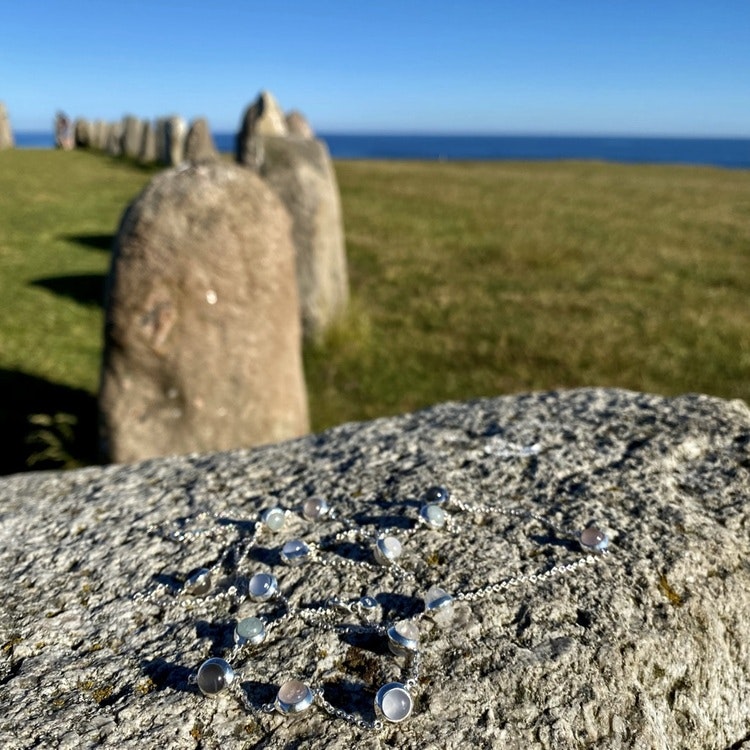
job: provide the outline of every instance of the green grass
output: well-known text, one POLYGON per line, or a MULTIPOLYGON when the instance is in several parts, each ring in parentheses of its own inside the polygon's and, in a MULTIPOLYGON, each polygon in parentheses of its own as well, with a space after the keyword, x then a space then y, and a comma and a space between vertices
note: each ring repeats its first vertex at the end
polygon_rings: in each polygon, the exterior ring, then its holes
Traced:
MULTIPOLYGON (((350 314, 321 342, 304 352, 313 428, 405 411, 443 400, 584 385, 618 386, 667 394, 692 391, 750 399, 750 172, 703 168, 607 165, 595 163, 472 163, 338 162, 336 166, 343 202, 353 300, 350 314)), ((0 411, 7 443, 0 472, 95 461, 95 400, 101 348, 101 295, 110 241, 124 206, 145 184, 152 173, 100 155, 46 151, 0 152, 0 323, 0 411)))

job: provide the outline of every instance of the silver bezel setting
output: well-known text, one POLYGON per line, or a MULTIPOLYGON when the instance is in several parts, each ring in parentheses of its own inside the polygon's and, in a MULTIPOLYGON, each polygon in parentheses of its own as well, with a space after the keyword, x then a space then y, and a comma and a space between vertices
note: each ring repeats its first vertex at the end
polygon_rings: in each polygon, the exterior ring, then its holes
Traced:
POLYGON ((238 646, 242 646, 248 644, 255 646, 261 644, 265 639, 267 634, 265 629, 265 625, 261 619, 253 617, 251 618, 243 618, 243 620, 250 619, 257 620, 261 626, 261 631, 250 637, 241 636, 238 632, 238 628, 242 620, 239 621, 235 627, 234 634, 234 641, 238 646))
POLYGON ((602 530, 595 526, 589 526, 580 533, 578 539, 579 544, 582 549, 588 551, 592 551, 601 553, 605 551, 609 544, 609 538, 602 530), (594 544, 588 544, 583 541, 583 536, 587 531, 592 531, 599 536, 598 541, 594 544))
POLYGON ((213 697, 217 695, 230 687, 234 681, 235 677, 235 673, 231 666, 223 659, 216 657, 208 659, 202 663, 195 678, 195 682, 202 694, 208 697, 213 697), (224 681, 224 685, 216 691, 210 692, 205 691, 201 686, 200 681, 201 674, 204 670, 213 668, 218 667, 221 671, 222 676, 224 681))
POLYGON ((197 597, 204 596, 210 592, 212 586, 211 575, 211 571, 206 568, 199 568, 191 573, 186 580, 184 584, 184 590, 186 594, 197 597))
POLYGON ((294 539, 285 543, 280 552, 280 557, 283 563, 292 566, 299 565, 311 558, 311 552, 310 547, 303 541, 299 539, 294 539))
POLYGON ((278 582, 275 576, 269 573, 257 573, 253 575, 248 583, 248 597, 254 601, 259 602, 267 601, 275 597, 278 593, 278 582), (268 580, 268 586, 265 592, 258 594, 254 594, 251 590, 253 580, 257 579, 262 577, 268 580))
POLYGON ((403 548, 400 540, 393 536, 381 536, 376 540, 373 552, 376 561, 382 565, 386 566, 395 564, 403 552, 403 548), (388 549, 389 545, 396 548, 388 549), (394 546, 393 542, 397 543, 394 546))
POLYGON ((306 694, 299 700, 291 703, 283 701, 280 697, 281 691, 286 683, 281 685, 274 702, 274 708, 280 713, 284 715, 292 715, 301 713, 311 706, 314 700, 314 693, 310 687, 304 683, 294 680, 305 686, 306 690, 306 694))
MULTIPOLYGON (((389 643, 389 647, 392 653, 397 656, 405 656, 413 654, 417 652, 419 648, 419 642, 418 638, 411 638, 400 633, 397 628, 400 623, 396 623, 387 628, 387 635, 389 643)), ((416 630, 416 625, 413 626, 416 630)))
POLYGON ((411 695, 403 683, 395 682, 391 682, 381 687, 377 692, 374 703, 375 710, 378 717, 382 718, 391 723, 399 723, 409 718, 413 710, 414 702, 411 695), (390 692, 397 692, 404 695, 408 700, 408 711, 404 716, 396 719, 388 716, 383 710, 383 704, 387 696, 390 692))

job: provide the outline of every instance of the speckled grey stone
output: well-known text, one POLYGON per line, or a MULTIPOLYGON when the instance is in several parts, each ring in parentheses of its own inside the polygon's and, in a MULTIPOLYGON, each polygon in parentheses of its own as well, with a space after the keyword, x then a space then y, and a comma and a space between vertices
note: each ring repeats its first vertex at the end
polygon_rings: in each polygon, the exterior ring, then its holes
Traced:
MULTIPOLYGON (((642 748, 739 748, 750 741, 750 502, 750 413, 745 405, 696 395, 670 399, 615 390, 590 389, 440 405, 414 414, 336 428, 324 434, 248 451, 152 460, 137 465, 10 477, 0 481, 0 556, 4 572, 0 618, 0 743, 3 747, 336 748, 642 748), (226 601, 179 598, 139 602, 133 596, 160 583, 168 590, 193 569, 218 562, 225 546, 248 533, 261 510, 276 505, 296 511, 307 497, 325 497, 341 516, 383 527, 411 528, 417 516, 421 492, 442 483, 463 503, 527 510, 559 527, 581 528, 594 521, 611 536, 610 552, 568 574, 524 582, 478 602, 456 601, 456 624, 443 630, 421 620, 423 668, 412 718, 374 733, 334 720, 315 706, 293 722, 277 713, 250 715, 231 694, 205 699, 188 679, 204 659, 230 650, 235 620, 274 607, 243 602, 235 613, 226 601), (171 529, 202 510, 217 516, 184 526, 185 531, 209 530, 183 545, 152 529, 171 529)), ((288 568, 278 562, 278 550, 288 538, 319 539, 327 527, 293 517, 287 531, 262 537, 240 564, 240 575, 272 570, 292 603, 318 603, 331 596, 377 595, 387 619, 418 612, 430 584, 455 593, 584 558, 563 534, 521 517, 465 514, 446 506, 463 530, 457 534, 422 527, 404 540, 403 566, 416 576, 402 581, 368 568, 310 565, 288 568)), ((251 707, 273 701, 277 685, 293 677, 324 686, 330 702, 369 723, 376 689, 405 675, 381 640, 315 630, 306 634, 282 624, 251 657, 233 665, 251 707)), ((370 555, 355 543, 320 553, 324 558, 371 561, 370 555)), ((234 580, 225 569, 220 591, 234 580)))

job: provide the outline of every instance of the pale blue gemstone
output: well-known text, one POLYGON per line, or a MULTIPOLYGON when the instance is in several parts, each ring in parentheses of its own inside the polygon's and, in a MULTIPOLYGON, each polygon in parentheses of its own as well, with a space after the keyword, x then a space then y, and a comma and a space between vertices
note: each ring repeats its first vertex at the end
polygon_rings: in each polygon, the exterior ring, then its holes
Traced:
POLYGON ((310 555, 310 548, 306 543, 298 539, 293 539, 284 544, 281 551, 281 557, 282 561, 290 565, 297 565, 308 559, 310 555))
POLYGON ((248 617, 239 621, 235 628, 235 642, 239 645, 246 643, 256 645, 262 642, 265 638, 266 633, 264 624, 258 617, 248 617))
POLYGON ((284 526, 286 514, 284 510, 278 507, 267 509, 262 515, 262 521, 268 529, 274 532, 279 531, 284 526))
POLYGON ((277 579, 273 575, 266 573, 258 573, 253 575, 249 582, 248 589, 250 597, 257 601, 265 601, 275 596, 278 590, 278 584, 277 579))
POLYGON ((444 509, 439 505, 432 503, 421 506, 420 516, 424 522, 433 528, 441 528, 447 523, 447 515, 444 509))

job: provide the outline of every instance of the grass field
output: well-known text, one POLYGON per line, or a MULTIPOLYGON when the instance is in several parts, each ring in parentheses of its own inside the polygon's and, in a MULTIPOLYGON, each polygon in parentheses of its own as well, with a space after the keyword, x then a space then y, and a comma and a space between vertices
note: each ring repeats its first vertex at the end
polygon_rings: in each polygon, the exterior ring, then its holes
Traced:
MULTIPOLYGON (((440 401, 531 390, 592 385, 618 386, 667 394, 691 391, 750 399, 750 172, 703 168, 611 165, 595 163, 484 163, 340 162, 336 165, 343 203, 353 300, 350 315, 321 342, 304 352, 314 430, 346 421, 402 412, 440 401)), ((101 344, 101 298, 111 239, 124 206, 149 179, 151 172, 101 155, 19 150, 0 153, 0 406, 6 447, 0 460, 0 473, 95 461, 95 400, 101 344)))

